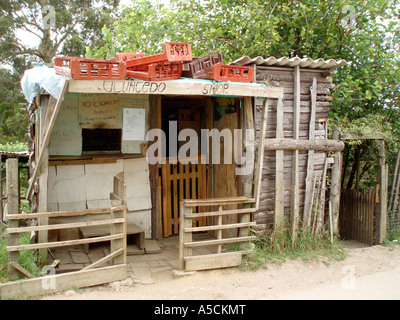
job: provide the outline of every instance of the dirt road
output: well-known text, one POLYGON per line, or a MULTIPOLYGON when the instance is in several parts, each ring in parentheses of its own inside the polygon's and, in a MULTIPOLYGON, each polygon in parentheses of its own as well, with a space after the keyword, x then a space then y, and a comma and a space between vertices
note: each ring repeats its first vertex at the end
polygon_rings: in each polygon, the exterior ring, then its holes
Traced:
POLYGON ((87 289, 81 292, 70 292, 42 298, 46 300, 77 300, 105 299, 110 300, 189 300, 195 299, 204 300, 212 300, 303 299, 400 299, 400 246, 391 247, 375 246, 364 248, 348 248, 348 257, 343 261, 328 261, 322 257, 319 261, 314 261, 305 263, 300 260, 290 260, 280 265, 276 264, 269 264, 266 269, 242 272, 236 269, 230 269, 199 272, 192 276, 174 279, 171 272, 160 273, 152 284, 134 284, 132 279, 107 285, 87 289))

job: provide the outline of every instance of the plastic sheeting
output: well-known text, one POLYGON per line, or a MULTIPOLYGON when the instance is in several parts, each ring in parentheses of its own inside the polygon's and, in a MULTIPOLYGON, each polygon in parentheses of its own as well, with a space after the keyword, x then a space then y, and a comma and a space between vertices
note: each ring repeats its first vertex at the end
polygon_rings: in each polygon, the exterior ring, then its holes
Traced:
POLYGON ((24 75, 21 80, 22 89, 26 99, 29 103, 33 103, 35 97, 39 94, 42 89, 46 90, 52 96, 58 100, 67 78, 56 74, 54 69, 50 68, 43 64, 39 64, 31 69, 25 71, 24 75))

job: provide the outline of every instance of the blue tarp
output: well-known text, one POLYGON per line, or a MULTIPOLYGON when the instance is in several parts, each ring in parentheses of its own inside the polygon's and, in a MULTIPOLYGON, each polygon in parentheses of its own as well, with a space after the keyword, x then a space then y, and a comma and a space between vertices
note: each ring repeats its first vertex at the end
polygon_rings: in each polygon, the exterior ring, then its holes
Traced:
POLYGON ((33 68, 29 70, 25 71, 24 75, 21 80, 22 89, 26 99, 29 103, 33 103, 35 97, 39 94, 42 89, 46 90, 52 96, 58 100, 67 78, 56 74, 54 68, 49 68, 43 64, 39 64, 33 68))

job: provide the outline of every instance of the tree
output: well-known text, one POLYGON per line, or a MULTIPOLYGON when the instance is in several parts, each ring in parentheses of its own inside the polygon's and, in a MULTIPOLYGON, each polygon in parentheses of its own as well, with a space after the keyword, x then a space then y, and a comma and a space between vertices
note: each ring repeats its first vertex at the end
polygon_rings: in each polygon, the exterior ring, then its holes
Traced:
POLYGON ((100 1, 82 0, 75 1, 69 0, 65 1, 45 0, 25 0, 21 1, 7 0, 2 0, 0 10, 1 15, 0 22, 1 35, 0 42, 0 62, 12 64, 13 59, 23 56, 31 58, 36 61, 40 62, 51 63, 54 56, 63 50, 63 44, 66 43, 70 45, 73 50, 68 50, 68 46, 64 48, 64 52, 82 53, 83 44, 87 41, 95 42, 99 40, 98 25, 103 23, 110 22, 109 16, 114 15, 113 11, 119 4, 119 0, 104 0, 100 1), (29 33, 33 39, 37 40, 37 45, 28 45, 20 40, 17 35, 17 31, 23 31, 29 33))
POLYGON ((60 54, 80 56, 85 55, 85 47, 89 44, 100 44, 104 42, 101 31, 102 25, 107 25, 111 28, 114 20, 118 12, 116 8, 119 4, 119 0, 103 0, 99 1, 83 0, 76 1, 32 0, 17 1, 13 0, 0 0, 0 94, 0 144, 21 142, 25 141, 24 136, 29 123, 23 105, 25 100, 21 93, 20 80, 23 75, 24 71, 32 67, 34 63, 40 62, 51 63, 55 55, 60 54), (21 39, 20 32, 30 35, 32 41, 27 42, 21 39))
MULTIPOLYGON (((382 133, 388 137, 387 145, 389 163, 394 161, 395 155, 400 146, 399 94, 400 90, 400 22, 400 0, 367 0, 352 2, 345 0, 328 1, 294 0, 281 1, 277 0, 171 0, 171 6, 166 6, 159 2, 142 0, 125 9, 121 18, 116 23, 115 30, 108 33, 110 39, 108 49, 115 51, 142 51, 151 54, 159 51, 165 41, 179 41, 192 43, 194 55, 200 56, 216 50, 222 50, 226 62, 230 62, 244 55, 252 56, 301 57, 332 59, 345 59, 352 62, 350 66, 339 69, 334 81, 336 88, 330 116, 332 127, 338 125, 345 131, 354 130, 361 134, 382 133)), ((349 152, 348 166, 352 166, 353 153, 349 152)))

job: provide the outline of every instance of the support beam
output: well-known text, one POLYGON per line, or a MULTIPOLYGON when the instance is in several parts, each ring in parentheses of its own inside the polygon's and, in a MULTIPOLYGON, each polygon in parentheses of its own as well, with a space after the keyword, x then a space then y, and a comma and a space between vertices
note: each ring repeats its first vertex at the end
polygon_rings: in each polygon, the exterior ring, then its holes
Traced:
POLYGON ((284 139, 267 139, 265 143, 265 151, 276 150, 309 151, 309 150, 329 152, 335 152, 342 151, 345 146, 342 141, 332 140, 306 140, 284 139))
MULTIPOLYGON (((339 223, 339 218, 341 187, 341 180, 342 160, 342 156, 341 151, 336 151, 334 157, 334 163, 332 166, 331 187, 330 198, 330 205, 332 217, 332 228, 333 234, 339 234, 339 229, 338 225, 339 223)), ((340 138, 340 132, 338 128, 334 128, 333 139, 336 140, 340 138)))
MULTIPOLYGON (((299 215, 299 150, 295 149, 293 153, 292 170, 292 184, 291 209, 290 221, 291 229, 292 242, 293 244, 296 238, 298 225, 299 215)), ((294 70, 294 96, 293 119, 293 140, 299 140, 300 124, 301 93, 301 82, 300 67, 296 66, 294 70)))
MULTIPOLYGON (((283 221, 284 217, 284 150, 276 150, 276 160, 275 183, 275 193, 274 216, 274 226, 280 225, 283 221)), ((284 140, 283 121, 284 116, 283 101, 282 99, 278 99, 277 112, 277 121, 276 138, 284 140)))
MULTIPOLYGON (((18 170, 18 159, 13 159, 11 158, 6 160, 6 189, 7 203, 6 220, 8 214, 17 215, 19 212, 19 196, 18 187, 19 183, 18 170)), ((9 276, 10 280, 16 280, 20 277, 17 271, 13 266, 14 264, 18 264, 19 254, 18 252, 8 253, 8 268, 9 276)), ((12 234, 8 234, 7 238, 8 240, 8 246, 14 246, 19 244, 19 235, 12 234)), ((8 227, 13 228, 19 228, 19 221, 10 220, 7 221, 8 227)))

